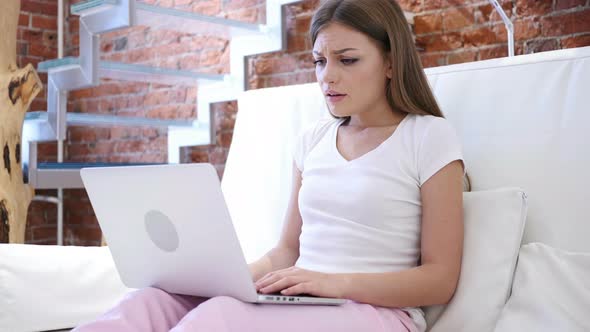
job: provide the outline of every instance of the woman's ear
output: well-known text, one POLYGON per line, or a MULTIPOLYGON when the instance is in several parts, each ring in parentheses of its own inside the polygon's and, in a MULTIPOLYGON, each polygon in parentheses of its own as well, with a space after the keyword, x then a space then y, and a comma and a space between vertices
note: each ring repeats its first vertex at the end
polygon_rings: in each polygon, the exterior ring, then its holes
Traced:
POLYGON ((393 75, 393 71, 391 63, 392 62, 388 59, 386 59, 385 62, 386 73, 386 77, 389 79, 392 79, 393 75))

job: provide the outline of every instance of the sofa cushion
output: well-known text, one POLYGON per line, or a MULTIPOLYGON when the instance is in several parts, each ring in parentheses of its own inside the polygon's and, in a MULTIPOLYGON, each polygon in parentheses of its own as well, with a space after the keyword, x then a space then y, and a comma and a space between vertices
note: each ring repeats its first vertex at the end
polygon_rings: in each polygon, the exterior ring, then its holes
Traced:
POLYGON ((108 247, 88 247, 4 244, 0 244, 0 331, 22 332, 27 331, 40 331, 70 328, 96 317, 110 308, 129 290, 122 283, 117 272, 108 247))
POLYGON ((590 308, 590 253, 576 253, 558 249, 539 243, 531 243, 523 246, 520 252, 511 296, 502 312, 496 328, 498 332, 526 331, 547 332, 559 331, 578 332, 585 332, 590 331, 590 320, 588 316, 590 308))
POLYGON ((527 211, 526 196, 522 190, 517 188, 502 188, 494 190, 469 192, 464 193, 464 246, 460 279, 454 296, 448 305, 427 307, 426 316, 430 332, 463 332, 489 332, 493 330, 502 309, 508 299, 513 278, 518 253, 523 233, 527 211))

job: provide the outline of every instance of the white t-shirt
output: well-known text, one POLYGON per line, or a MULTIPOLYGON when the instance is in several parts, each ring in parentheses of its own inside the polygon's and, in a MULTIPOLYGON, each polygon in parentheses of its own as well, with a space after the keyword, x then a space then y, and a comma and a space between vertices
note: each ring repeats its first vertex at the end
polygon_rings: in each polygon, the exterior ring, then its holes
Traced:
MULTIPOLYGON (((338 152, 336 145, 337 129, 343 123, 344 119, 330 119, 320 121, 301 135, 294 150, 294 159, 297 167, 302 173, 302 184, 299 194, 299 209, 303 221, 300 239, 300 255, 295 265, 302 268, 327 273, 362 273, 398 271, 416 267, 420 258, 421 206, 420 188, 429 178, 446 165, 455 160, 463 160, 460 143, 454 129, 446 119, 429 115, 408 114, 400 123, 391 136, 373 150, 349 162, 338 152)), ((417 308, 405 308, 410 314, 421 332, 426 328, 422 311, 417 308)))

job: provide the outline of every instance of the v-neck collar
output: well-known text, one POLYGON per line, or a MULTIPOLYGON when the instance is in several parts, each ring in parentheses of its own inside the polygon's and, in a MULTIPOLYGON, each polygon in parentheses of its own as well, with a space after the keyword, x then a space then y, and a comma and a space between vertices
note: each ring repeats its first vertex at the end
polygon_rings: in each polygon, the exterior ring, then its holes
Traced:
POLYGON ((379 150, 389 141, 393 140, 397 134, 397 133, 406 121, 411 114, 407 113, 394 130, 392 134, 388 137, 375 148, 353 159, 348 160, 342 155, 338 149, 337 140, 338 130, 342 124, 346 119, 342 119, 336 123, 335 128, 332 134, 332 146, 336 155, 337 155, 339 159, 348 164, 364 159, 368 156, 375 153, 379 150))

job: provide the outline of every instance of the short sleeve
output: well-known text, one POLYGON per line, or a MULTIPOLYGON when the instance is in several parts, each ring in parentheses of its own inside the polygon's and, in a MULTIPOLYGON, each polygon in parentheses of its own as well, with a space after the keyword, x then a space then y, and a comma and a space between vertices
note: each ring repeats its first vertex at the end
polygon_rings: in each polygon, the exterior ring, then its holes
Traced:
POLYGON ((462 160, 465 176, 466 168, 463 157, 462 148, 457 133, 448 120, 441 117, 434 118, 424 134, 418 153, 418 170, 420 187, 432 176, 444 167, 453 161, 458 160, 462 160))
POLYGON ((303 172, 304 166, 304 161, 310 151, 321 138, 326 131, 334 120, 330 119, 322 119, 304 129, 296 138, 292 151, 293 151, 293 159, 297 168, 298 168, 300 172, 303 172))
POLYGON ((305 154, 306 156, 308 138, 311 134, 309 127, 308 129, 303 131, 296 137, 294 146, 292 150, 293 152, 293 159, 296 166, 301 173, 303 169, 303 161, 305 154))

